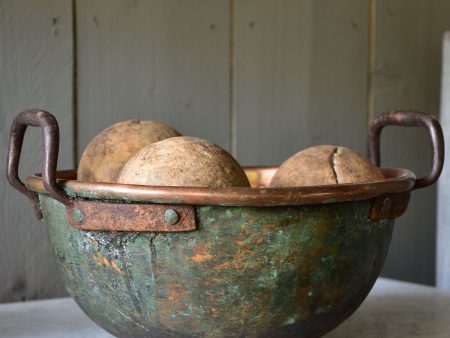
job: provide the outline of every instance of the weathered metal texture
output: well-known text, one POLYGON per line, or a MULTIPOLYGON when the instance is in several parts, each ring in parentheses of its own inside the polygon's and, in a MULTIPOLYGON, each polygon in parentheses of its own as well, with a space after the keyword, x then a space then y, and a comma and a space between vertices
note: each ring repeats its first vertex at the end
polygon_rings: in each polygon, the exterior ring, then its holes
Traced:
MULTIPOLYGON (((60 185, 68 195, 74 198, 96 199, 129 202, 200 205, 249 206, 275 206, 298 205, 363 200, 373 198, 388 193, 398 193, 410 191, 415 182, 415 176, 411 171, 404 169, 382 168, 384 180, 361 183, 275 188, 244 188, 240 187, 226 188, 151 186, 103 183, 95 183, 76 181, 75 171, 58 172, 57 177, 68 181, 59 181, 60 185)), ((26 182, 29 189, 36 192, 43 193, 47 192, 41 177, 35 175, 27 178, 26 182)), ((245 168, 250 177, 265 177, 266 183, 268 175, 273 174, 273 167, 254 167, 249 169, 245 168)), ((252 181, 257 186, 263 186, 263 182, 252 181)))
POLYGON ((381 114, 371 122, 368 134, 367 149, 368 157, 375 165, 380 166, 380 137, 382 129, 387 126, 391 125, 407 127, 422 127, 427 129, 428 134, 432 148, 432 164, 430 172, 427 177, 417 179, 413 189, 423 188, 433 184, 439 177, 442 171, 444 159, 444 148, 445 144, 442 129, 438 120, 433 115, 426 113, 414 111, 390 111, 381 114))
MULTIPOLYGON (((68 181, 63 186, 66 192, 74 197, 67 207, 67 217, 71 226, 86 230, 175 232, 196 230, 196 222, 192 205, 265 206, 301 205, 338 202, 356 200, 365 200, 376 197, 371 213, 373 219, 386 219, 398 217, 405 212, 409 199, 409 191, 414 183, 413 175, 401 169, 383 169, 386 179, 382 181, 358 184, 333 185, 309 187, 277 188, 236 188, 224 189, 169 187, 153 187, 95 183, 89 183, 87 188, 82 182, 68 181), (165 212, 172 212, 177 221, 166 220, 165 212), (386 210, 386 201, 389 201, 389 210, 386 210), (122 198, 117 199, 115 194, 121 194, 122 198), (164 203, 180 203, 170 205, 164 203)), ((253 185, 264 187, 273 171, 273 167, 253 168, 248 169, 253 185)), ((27 178, 27 185, 31 190, 44 193, 46 192, 42 179, 36 176, 27 178)), ((70 172, 63 172, 60 176, 71 179, 70 172)))
POLYGON ((196 211, 198 226, 196 231, 175 233, 137 233, 82 231, 69 226, 64 205, 45 194, 40 194, 42 210, 51 248, 69 291, 84 311, 101 326, 117 336, 138 337, 316 337, 335 327, 356 309, 369 292, 381 269, 389 246, 394 220, 370 220, 371 200, 306 206, 266 207, 197 206, 196 211))
POLYGON ((39 127, 42 129, 43 146, 42 163, 43 183, 47 192, 48 192, 58 200, 65 204, 70 204, 70 200, 58 185, 56 181, 56 173, 59 143, 59 126, 54 116, 46 111, 34 109, 24 111, 17 115, 12 124, 10 134, 9 150, 7 161, 7 177, 11 185, 24 194, 30 199, 36 216, 39 220, 42 217, 36 194, 28 189, 20 179, 18 172, 20 158, 23 142, 25 132, 28 126, 39 127))
POLYGON ((71 226, 81 229, 86 230, 119 231, 139 231, 168 232, 191 231, 196 229, 195 211, 193 206, 134 203, 132 204, 116 203, 105 201, 85 200, 75 199, 67 210, 68 219, 71 226))
POLYGON ((379 138, 382 127, 389 124, 426 126, 433 141, 434 164, 430 176, 416 181, 414 174, 404 169, 383 169, 384 180, 365 183, 304 187, 274 188, 254 188, 267 184, 275 168, 249 168, 247 172, 252 180, 252 188, 211 188, 155 187, 77 182, 72 172, 56 173, 58 135, 56 122, 51 114, 36 109, 20 113, 13 124, 8 162, 8 177, 12 185, 33 200, 38 217, 42 214, 52 250, 69 291, 85 312, 100 325, 115 335, 130 337, 314 337, 324 334, 339 324, 357 308, 369 292, 381 269, 389 246, 394 220, 406 210, 411 190, 431 184, 439 175, 443 162, 442 132, 434 119, 427 115, 414 112, 398 112, 385 114, 373 123, 369 137, 369 154, 373 162, 379 160, 379 138), (43 127, 44 141, 43 177, 32 176, 27 179, 27 189, 20 180, 17 172, 24 133, 27 125, 43 127), (74 227, 106 229, 111 231, 85 231, 74 227), (35 193, 39 194, 40 204, 36 203, 35 193), (69 181, 56 181, 57 176, 69 181))

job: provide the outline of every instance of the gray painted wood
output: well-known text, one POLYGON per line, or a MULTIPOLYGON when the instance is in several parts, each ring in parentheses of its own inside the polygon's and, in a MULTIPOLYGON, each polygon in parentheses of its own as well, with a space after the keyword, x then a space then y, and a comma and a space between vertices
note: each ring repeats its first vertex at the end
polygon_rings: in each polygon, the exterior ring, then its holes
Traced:
POLYGON ((450 129, 450 32, 446 32, 444 39, 443 66, 441 94, 441 123, 444 129, 446 140, 446 163, 438 185, 438 218, 437 241, 437 251, 436 286, 450 290, 450 210, 449 206, 450 202, 450 166, 449 162, 450 156, 450 142, 448 130, 450 129))
MULTIPOLYGON (((439 67, 431 66, 436 60, 436 54, 440 53, 440 46, 435 38, 439 31, 433 27, 435 20, 439 15, 439 11, 445 12, 442 6, 437 6, 438 2, 428 2, 404 0, 377 0, 375 52, 375 69, 372 80, 374 101, 373 110, 376 114, 386 110, 399 109, 415 109, 438 114, 439 99, 436 89, 439 85, 439 67)), ((413 192, 408 211, 397 221, 388 258, 383 272, 384 276, 430 284, 435 281, 436 186, 413 192)), ((382 165, 407 168, 412 170, 419 176, 425 175, 428 171, 430 160, 429 142, 425 131, 417 128, 398 128, 390 127, 382 134, 382 165)))
POLYGON ((102 129, 118 121, 134 118, 154 119, 167 123, 186 135, 206 138, 224 147, 229 148, 229 2, 225 0, 210 1, 206 0, 139 0, 133 1, 79 0, 77 10, 78 14, 79 112, 79 142, 80 154, 92 138, 102 129))
MULTIPOLYGON (((2 123, 0 125, 0 147, 2 151, 0 158, 0 168, 6 168, 6 157, 10 126, 13 119, 20 111, 32 107, 39 107, 54 113, 59 122, 61 137, 59 168, 67 168, 72 166, 72 120, 71 97, 72 85, 71 4, 70 0, 43 0, 39 1, 13 0, 0 0, 0 114, 2 123)), ((24 196, 9 186, 3 171, 0 177, 0 194, 2 198, 0 216, 0 302, 6 302, 59 296, 66 294, 49 252, 46 235, 41 223, 35 219, 30 203, 24 196)), ((26 136, 20 169, 22 177, 40 171, 40 132, 31 127, 26 136)))
POLYGON ((352 0, 337 1, 295 0, 250 0, 236 1, 235 16, 235 56, 234 111, 236 115, 236 138, 237 158, 244 164, 279 164, 301 149, 317 144, 337 144, 351 147, 361 151, 365 151, 366 120, 368 1, 352 0))

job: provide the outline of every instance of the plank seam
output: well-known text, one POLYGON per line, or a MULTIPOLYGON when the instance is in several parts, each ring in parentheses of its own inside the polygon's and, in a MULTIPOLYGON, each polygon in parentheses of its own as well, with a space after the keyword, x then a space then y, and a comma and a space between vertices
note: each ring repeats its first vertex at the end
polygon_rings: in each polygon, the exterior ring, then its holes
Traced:
POLYGON ((73 161, 73 165, 76 169, 78 161, 78 134, 79 130, 78 125, 78 58, 77 23, 77 19, 76 0, 71 0, 72 12, 72 78, 72 138, 73 144, 72 149, 73 161))
POLYGON ((235 43, 235 17, 234 19, 235 11, 235 0, 230 0, 229 3, 229 69, 229 124, 230 122, 229 131, 229 141, 231 154, 235 157, 237 156, 237 140, 236 131, 237 133, 236 118, 237 120, 235 105, 235 82, 235 68, 234 70, 235 62, 235 49, 234 51, 235 43))
POLYGON ((374 116, 374 101, 373 84, 373 80, 375 69, 375 49, 376 27, 376 0, 369 0, 368 26, 368 54, 367 77, 367 126, 368 128, 374 116))

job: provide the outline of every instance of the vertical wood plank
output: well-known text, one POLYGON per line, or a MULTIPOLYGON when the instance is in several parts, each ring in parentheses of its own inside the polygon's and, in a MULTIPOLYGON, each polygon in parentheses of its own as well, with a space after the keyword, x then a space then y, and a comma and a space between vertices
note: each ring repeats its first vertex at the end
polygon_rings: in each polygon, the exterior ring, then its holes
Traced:
POLYGON ((366 131, 366 113, 368 13, 368 1, 352 0, 337 1, 325 0, 283 0, 245 0, 236 2, 235 17, 236 26, 235 39, 235 97, 237 158, 244 164, 279 164, 297 151, 312 145, 325 144, 335 144, 348 146, 364 152, 366 131))
MULTIPOLYGON (((373 111, 377 114, 385 110, 400 109, 415 109, 438 114, 439 98, 438 92, 439 84, 439 66, 435 65, 441 47, 436 38, 439 33, 433 26, 439 11, 445 12, 444 6, 437 1, 428 2, 405 0, 377 0, 377 12, 375 50, 375 71, 373 76, 374 100, 373 111)), ((385 276, 429 284, 433 284, 435 279, 436 187, 414 191, 407 213, 398 220, 395 228, 390 251, 383 273, 385 276)), ((430 164, 430 150, 428 138, 424 130, 413 128, 393 128, 387 128, 382 137, 382 162, 384 166, 404 167, 413 170, 418 177, 427 174, 430 164)))
MULTIPOLYGON (((0 114, 2 122, 0 126, 0 147, 3 151, 0 160, 0 168, 6 168, 6 152, 12 120, 22 110, 33 107, 37 107, 50 111, 57 117, 60 127, 61 138, 59 168, 70 168, 72 164, 71 91, 72 87, 71 4, 70 0, 42 0, 38 1, 14 0, 1 0, 0 6, 0 114)), ((59 296, 64 295, 65 291, 50 254, 43 225, 35 219, 29 201, 7 183, 5 175, 1 174, 0 179, 1 210, 0 215, 1 232, 0 241, 0 302, 6 302, 59 296)), ((40 171, 41 165, 40 131, 31 127, 26 136, 21 162, 21 177, 40 171)))
POLYGON ((437 48, 433 49, 433 55, 432 66, 438 69, 437 73, 441 76, 440 88, 436 86, 435 90, 441 93, 440 107, 441 117, 441 123, 444 130, 446 145, 446 154, 444 168, 438 186, 437 238, 436 283, 438 287, 450 290, 450 212, 449 208, 450 200, 450 136, 449 132, 450 128, 450 15, 450 2, 446 0, 435 0, 433 10, 433 40, 437 48))
MULTIPOLYGON (((448 137, 448 133, 446 133, 446 156, 447 162, 444 167, 438 186, 438 220, 437 237, 436 282, 437 286, 441 288, 450 289, 450 211, 449 207, 450 199, 450 166, 447 159, 450 159, 450 141, 448 137)), ((446 33, 444 40, 443 66, 441 94, 441 122, 445 132, 450 129, 450 31, 446 33)))
POLYGON ((206 0, 139 0, 133 1, 79 0, 77 9, 78 13, 79 111, 79 135, 80 155, 88 143, 99 131, 115 122, 132 118, 155 119, 169 124, 184 134, 208 139, 224 147, 229 148, 229 107, 228 103, 229 81, 229 0, 210 1, 206 0))

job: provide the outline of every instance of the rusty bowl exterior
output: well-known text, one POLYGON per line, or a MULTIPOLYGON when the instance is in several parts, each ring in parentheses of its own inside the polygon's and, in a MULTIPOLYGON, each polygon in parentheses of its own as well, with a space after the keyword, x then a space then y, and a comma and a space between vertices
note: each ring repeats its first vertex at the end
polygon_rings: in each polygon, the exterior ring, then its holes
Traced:
POLYGON ((173 233, 90 231, 76 229, 69 225, 65 205, 46 194, 38 194, 51 249, 69 292, 88 316, 107 331, 120 337, 317 337, 337 326, 357 308, 369 292, 381 270, 388 250, 394 223, 394 219, 374 220, 370 218, 372 200, 297 206, 273 206, 261 207, 239 206, 196 206, 197 231, 173 233))

